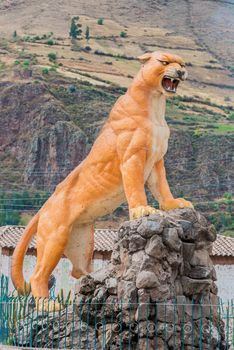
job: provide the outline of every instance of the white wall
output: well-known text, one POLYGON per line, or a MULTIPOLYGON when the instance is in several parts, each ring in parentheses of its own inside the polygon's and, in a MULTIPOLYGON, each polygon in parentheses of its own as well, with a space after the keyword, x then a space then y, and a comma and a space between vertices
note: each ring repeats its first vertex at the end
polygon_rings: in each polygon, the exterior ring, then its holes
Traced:
POLYGON ((216 275, 217 273, 217 279, 216 283, 218 287, 218 295, 222 298, 224 302, 231 299, 234 299, 234 265, 215 265, 216 275))
MULTIPOLYGON (((67 293, 71 290, 75 290, 75 285, 77 282, 77 280, 71 276, 72 265, 68 259, 62 258, 59 263, 55 269, 53 273, 56 279, 56 286, 55 293, 59 292, 61 288, 67 293)), ((36 256, 26 255, 24 261, 24 276, 26 281, 28 282, 31 275, 34 269, 36 261, 36 256)), ((11 256, 2 255, 1 259, 0 270, 0 274, 4 274, 6 276, 10 276, 11 256)), ((93 259, 93 270, 96 271, 104 266, 109 262, 99 259, 93 259)), ((9 280, 9 291, 13 291, 14 289, 10 278, 9 280)))

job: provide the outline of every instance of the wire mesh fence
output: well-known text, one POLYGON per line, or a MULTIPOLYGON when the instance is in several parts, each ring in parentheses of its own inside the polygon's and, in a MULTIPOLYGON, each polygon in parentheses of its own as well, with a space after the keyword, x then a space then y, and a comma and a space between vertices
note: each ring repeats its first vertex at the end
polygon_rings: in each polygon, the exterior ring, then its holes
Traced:
POLYGON ((231 349, 234 345, 234 300, 225 303, 221 300, 216 306, 202 299, 193 298, 189 304, 177 299, 163 302, 150 302, 140 303, 128 302, 114 298, 107 300, 81 298, 78 296, 71 300, 69 295, 66 299, 62 296, 36 300, 30 295, 20 296, 16 293, 9 293, 7 278, 1 277, 0 308, 0 343, 19 347, 56 348, 87 349, 114 349, 130 350, 171 349, 175 350, 184 349, 231 349))

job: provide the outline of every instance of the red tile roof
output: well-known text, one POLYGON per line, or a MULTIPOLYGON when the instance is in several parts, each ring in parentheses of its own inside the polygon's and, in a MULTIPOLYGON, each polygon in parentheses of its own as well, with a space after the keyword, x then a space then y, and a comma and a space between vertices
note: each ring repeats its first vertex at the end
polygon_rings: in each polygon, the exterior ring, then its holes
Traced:
MULTIPOLYGON (((5 248, 14 249, 16 246, 25 228, 24 226, 13 226, 7 225, 9 226, 4 226, 0 227, 0 247, 5 248)), ((95 250, 98 251, 112 251, 114 243, 114 239, 115 240, 117 236, 117 232, 116 230, 104 229, 96 229, 95 232, 95 250)), ((36 246, 36 238, 35 235, 30 243, 29 248, 35 248, 36 246)))
MULTIPOLYGON (((24 226, 2 226, 0 229, 0 246, 6 248, 14 248, 18 242, 24 230, 24 226)), ((114 242, 117 237, 117 231, 108 229, 95 229, 95 251, 112 251, 114 244, 114 242)), ((234 257, 234 238, 230 237, 226 237, 221 235, 217 235, 217 238, 213 245, 212 256, 227 256, 234 257)), ((28 247, 31 248, 36 248, 36 241, 35 236, 28 247)))

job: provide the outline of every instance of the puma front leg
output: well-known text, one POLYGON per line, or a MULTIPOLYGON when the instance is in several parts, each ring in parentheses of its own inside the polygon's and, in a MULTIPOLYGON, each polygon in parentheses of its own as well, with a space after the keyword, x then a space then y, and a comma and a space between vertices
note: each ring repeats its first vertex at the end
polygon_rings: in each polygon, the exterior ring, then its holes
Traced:
POLYGON ((164 210, 168 210, 180 208, 193 208, 193 207, 192 203, 182 198, 179 198, 175 199, 172 194, 169 187, 166 176, 166 172, 163 159, 162 159, 156 163, 147 181, 147 184, 151 192, 155 198, 159 203, 160 207, 160 209, 164 210))
POLYGON ((140 150, 132 154, 127 157, 123 157, 121 163, 121 170, 123 185, 129 208, 129 212, 130 220, 133 220, 157 212, 157 210, 147 205, 147 198, 145 193, 144 184, 144 170, 146 158, 146 154, 145 150, 140 150))

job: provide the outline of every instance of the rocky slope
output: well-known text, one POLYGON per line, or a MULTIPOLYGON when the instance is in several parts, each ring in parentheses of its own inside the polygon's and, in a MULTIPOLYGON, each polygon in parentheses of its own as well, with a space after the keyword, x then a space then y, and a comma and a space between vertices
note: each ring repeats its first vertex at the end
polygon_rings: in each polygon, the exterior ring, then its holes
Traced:
MULTIPOLYGON (((1 82, 0 87, 0 106, 1 110, 0 149, 1 164, 5 168, 1 172, 1 187, 14 188, 16 182, 29 185, 33 188, 51 191, 86 155, 101 126, 106 118, 115 100, 121 92, 121 89, 99 88, 79 83, 75 92, 69 92, 70 85, 60 85, 59 93, 54 91, 54 85, 44 81, 13 84, 9 82, 1 82), (17 182, 14 176, 15 172, 18 176, 17 182), (16 166, 12 168, 14 161, 16 166)), ((232 147, 233 135, 202 134, 197 136, 187 128, 173 125, 166 162, 169 180, 176 195, 184 195, 196 201, 201 201, 222 196, 224 192, 231 192, 233 180, 232 147)))

